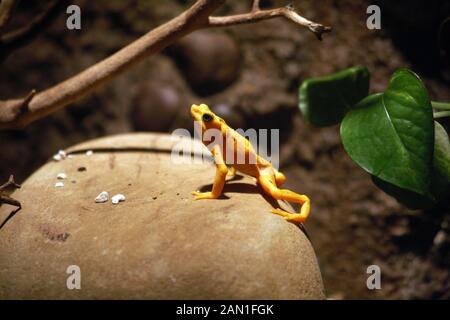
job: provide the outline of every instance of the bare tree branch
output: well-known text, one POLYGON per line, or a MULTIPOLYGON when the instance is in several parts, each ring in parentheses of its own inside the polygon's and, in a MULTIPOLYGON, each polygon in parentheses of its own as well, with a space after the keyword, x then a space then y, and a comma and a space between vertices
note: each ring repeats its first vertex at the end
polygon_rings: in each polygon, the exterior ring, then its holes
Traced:
MULTIPOLYGON (((29 111, 28 109, 30 101, 34 96, 36 94, 36 90, 32 90, 28 95, 23 98, 10 100, 5 101, 0 103, 0 121, 5 122, 13 121, 18 118, 23 114, 29 111)), ((1 122, 0 125, 1 127, 1 122)))
POLYGON ((6 190, 12 187, 12 188, 16 189, 21 187, 20 185, 15 182, 14 177, 13 175, 10 175, 9 180, 7 182, 0 186, 0 192, 6 192, 6 190))
POLYGON ((4 204, 8 204, 16 207, 21 208, 21 203, 17 200, 8 196, 4 195, 0 195, 0 205, 4 203, 4 204))
MULTIPOLYGON (((62 108, 67 105, 82 98, 91 93, 97 88, 144 58, 161 50, 185 35, 202 28, 225 26, 243 23, 250 23, 275 17, 285 17, 302 26, 306 26, 320 38, 321 34, 331 29, 310 21, 300 16, 289 8, 281 8, 270 10, 257 10, 246 14, 227 17, 210 17, 213 12, 223 4, 226 0, 198 0, 195 4, 183 13, 164 24, 154 29, 119 51, 67 80, 37 94, 33 93, 26 98, 0 101, 0 129, 19 129, 62 108)), ((255 2, 259 8, 259 4, 256 0, 252 5, 255 7, 255 2)))
POLYGON ((322 40, 322 34, 331 31, 331 27, 324 26, 320 24, 311 21, 301 16, 290 6, 266 10, 259 9, 259 1, 254 1, 252 11, 243 14, 221 17, 209 17, 209 27, 221 27, 240 24, 257 22, 262 20, 271 19, 277 17, 283 17, 301 26, 305 26, 316 35, 319 40, 322 40))
POLYGON ((0 205, 4 203, 15 206, 19 208, 21 208, 21 203, 17 200, 13 199, 10 195, 14 190, 20 188, 21 186, 14 181, 14 178, 12 174, 8 180, 9 181, 0 186, 0 205))
POLYGON ((254 0, 252 6, 252 12, 254 12, 260 10, 260 0, 254 0))

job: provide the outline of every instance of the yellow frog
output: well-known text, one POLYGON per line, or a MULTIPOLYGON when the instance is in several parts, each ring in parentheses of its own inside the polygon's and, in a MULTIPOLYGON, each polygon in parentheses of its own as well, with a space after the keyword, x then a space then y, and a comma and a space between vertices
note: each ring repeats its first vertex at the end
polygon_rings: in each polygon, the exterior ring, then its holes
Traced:
POLYGON ((236 171, 249 175, 256 178, 257 182, 267 194, 277 200, 284 200, 301 204, 301 208, 299 213, 292 213, 279 209, 273 209, 272 212, 282 216, 288 221, 296 224, 305 222, 310 212, 310 199, 305 195, 301 195, 289 190, 278 188, 284 183, 286 179, 284 175, 273 167, 270 162, 258 155, 248 140, 237 132, 228 126, 225 121, 213 113, 208 106, 204 104, 196 105, 191 105, 191 115, 193 119, 201 124, 201 133, 202 141, 209 149, 214 159, 216 170, 215 178, 213 184, 212 191, 208 192, 201 192, 195 191, 191 193, 195 196, 194 200, 203 199, 217 199, 221 194, 228 174, 234 176, 236 171), (209 129, 215 129, 220 135, 221 141, 208 141, 204 134, 209 129), (245 161, 237 161, 243 157, 240 158, 237 153, 241 149, 245 154, 245 161), (232 147, 232 154, 226 149, 232 147), (227 159, 227 157, 233 156, 233 159, 227 159), (227 163, 231 168, 229 173, 227 163))

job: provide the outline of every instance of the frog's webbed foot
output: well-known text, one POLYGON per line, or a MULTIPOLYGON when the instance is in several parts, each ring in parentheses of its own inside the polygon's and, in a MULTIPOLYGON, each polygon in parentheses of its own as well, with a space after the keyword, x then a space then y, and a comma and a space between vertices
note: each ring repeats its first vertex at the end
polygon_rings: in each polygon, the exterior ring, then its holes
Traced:
MULTIPOLYGON (((290 213, 281 209, 272 209, 271 212, 275 214, 277 214, 283 217, 284 217, 285 220, 291 222, 295 224, 303 223, 305 222, 307 217, 309 214, 309 212, 304 214, 299 213, 301 214, 295 213, 296 214, 290 213)), ((304 207, 303 205, 302 208, 304 207)))
POLYGON ((273 181, 272 179, 265 177, 260 176, 259 181, 264 191, 275 199, 278 200, 283 200, 300 204, 301 208, 299 213, 290 213, 284 210, 280 209, 273 209, 272 212, 279 215, 283 216, 285 220, 297 224, 302 223, 306 221, 310 213, 310 199, 305 195, 298 194, 290 190, 284 189, 279 189, 273 181))
POLYGON ((214 199, 218 198, 214 196, 212 192, 202 192, 194 191, 190 193, 196 196, 192 199, 194 200, 207 199, 214 199))

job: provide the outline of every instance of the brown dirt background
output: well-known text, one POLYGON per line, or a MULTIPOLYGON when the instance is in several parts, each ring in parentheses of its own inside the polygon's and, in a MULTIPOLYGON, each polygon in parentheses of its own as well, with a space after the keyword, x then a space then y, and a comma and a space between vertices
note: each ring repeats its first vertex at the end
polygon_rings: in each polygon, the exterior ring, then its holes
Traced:
MULTIPOLYGON (((234 127, 251 128, 280 128, 281 144, 281 168, 288 177, 287 186, 311 196, 314 208, 307 228, 319 260, 328 296, 337 299, 450 299, 449 280, 450 217, 448 208, 439 208, 432 211, 413 211, 407 209, 372 185, 370 177, 353 163, 342 148, 337 127, 317 129, 304 122, 297 107, 298 85, 306 78, 330 73, 356 65, 366 65, 372 73, 371 91, 376 92, 385 88, 391 74, 399 67, 411 68, 422 76, 433 100, 450 101, 448 58, 443 50, 439 51, 438 24, 450 15, 450 7, 446 1, 397 1, 393 4, 381 0, 383 30, 377 31, 367 30, 366 23, 368 1, 362 0, 304 0, 292 2, 304 16, 334 27, 321 43, 309 32, 281 19, 193 34, 161 53, 146 60, 89 97, 19 132, 0 132, 0 181, 4 181, 12 172, 21 182, 59 149, 96 137, 132 131, 170 131, 180 127, 193 128, 188 116, 188 107, 193 103, 208 103, 234 127), (382 290, 369 291, 366 286, 366 268, 373 264, 380 265, 382 273, 382 290)), ((1 99, 21 96, 32 88, 43 89, 67 78, 119 49, 150 29, 178 14, 193 1, 76 0, 82 11, 82 30, 70 31, 65 28, 64 12, 32 43, 16 51, 2 63, 0 75, 0 95, 1 99)), ((11 28, 24 23, 45 6, 45 1, 21 2, 11 28)), ((230 1, 220 10, 222 14, 245 12, 250 4, 246 1, 230 1)), ((285 1, 262 1, 263 6, 284 5, 285 1)))

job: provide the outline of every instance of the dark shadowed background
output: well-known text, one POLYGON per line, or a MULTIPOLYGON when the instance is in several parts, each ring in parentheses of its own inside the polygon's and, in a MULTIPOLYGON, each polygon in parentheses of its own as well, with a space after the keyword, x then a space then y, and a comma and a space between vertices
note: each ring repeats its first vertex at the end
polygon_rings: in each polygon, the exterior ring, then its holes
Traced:
MULTIPOLYGON (((334 27, 321 43, 309 32, 283 19, 276 19, 259 23, 193 33, 161 53, 149 58, 87 98, 19 132, 0 132, 0 182, 13 173, 21 183, 58 150, 88 139, 131 131, 151 131, 168 132, 181 127, 193 129, 188 110, 192 103, 207 103, 234 128, 280 128, 281 169, 286 173, 288 187, 311 196, 313 203, 313 212, 307 224, 307 230, 318 256, 328 296, 335 299, 398 298, 450 298, 450 209, 439 208, 431 212, 408 210, 374 186, 369 176, 354 164, 345 153, 340 142, 338 127, 316 129, 304 122, 297 106, 298 85, 308 77, 328 74, 355 65, 367 65, 372 75, 371 92, 384 90, 392 73, 398 68, 405 67, 413 69, 422 77, 433 100, 450 101, 450 24, 443 23, 450 15, 450 2, 443 1, 377 1, 382 9, 382 30, 375 31, 366 29, 366 9, 370 2, 363 0, 304 0, 293 2, 298 11, 305 17, 334 27), (382 290, 369 291, 366 286, 366 268, 373 264, 380 265, 382 273, 382 290)), ((73 75, 116 51, 146 32, 182 12, 193 1, 73 0, 82 11, 82 29, 70 31, 66 28, 66 16, 64 9, 35 40, 14 52, 0 63, 0 99, 24 96, 31 89, 44 89, 73 75)), ((44 9, 47 1, 21 1, 10 28, 22 25, 44 9)), ((251 1, 229 0, 220 12, 226 14, 247 11, 251 1)), ((262 1, 263 7, 284 5, 285 1, 262 1)))

